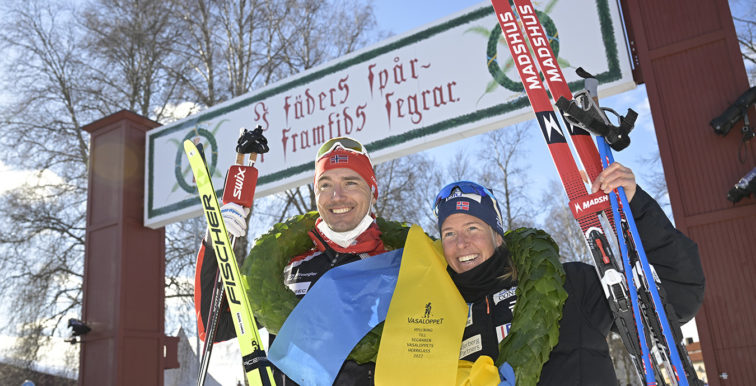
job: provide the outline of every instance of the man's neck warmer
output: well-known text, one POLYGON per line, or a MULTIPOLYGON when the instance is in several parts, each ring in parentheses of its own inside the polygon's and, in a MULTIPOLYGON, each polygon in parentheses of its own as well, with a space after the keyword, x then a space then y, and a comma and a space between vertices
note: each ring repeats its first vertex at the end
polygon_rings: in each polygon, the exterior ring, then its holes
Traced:
POLYGON ((370 226, 374 221, 369 211, 366 215, 354 229, 344 232, 339 232, 332 230, 324 221, 320 221, 315 225, 321 234, 331 241, 344 248, 348 248, 355 241, 357 237, 370 227, 370 226))

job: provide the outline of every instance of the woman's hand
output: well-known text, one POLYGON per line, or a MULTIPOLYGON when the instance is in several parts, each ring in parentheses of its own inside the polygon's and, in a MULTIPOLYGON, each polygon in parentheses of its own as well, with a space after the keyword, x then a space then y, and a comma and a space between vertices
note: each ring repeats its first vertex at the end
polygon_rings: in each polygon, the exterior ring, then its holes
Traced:
POLYGON ((629 203, 631 201, 636 191, 637 185, 634 174, 631 169, 615 161, 600 173, 592 184, 591 192, 595 193, 600 190, 607 194, 618 187, 623 187, 629 203))

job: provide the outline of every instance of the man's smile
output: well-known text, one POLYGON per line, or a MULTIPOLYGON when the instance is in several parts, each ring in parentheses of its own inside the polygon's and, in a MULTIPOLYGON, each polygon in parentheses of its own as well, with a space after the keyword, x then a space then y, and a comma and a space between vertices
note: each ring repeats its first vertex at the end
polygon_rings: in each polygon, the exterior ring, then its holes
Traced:
POLYGON ((335 214, 343 214, 349 212, 353 208, 349 207, 341 207, 339 208, 334 208, 330 209, 331 212, 335 214))

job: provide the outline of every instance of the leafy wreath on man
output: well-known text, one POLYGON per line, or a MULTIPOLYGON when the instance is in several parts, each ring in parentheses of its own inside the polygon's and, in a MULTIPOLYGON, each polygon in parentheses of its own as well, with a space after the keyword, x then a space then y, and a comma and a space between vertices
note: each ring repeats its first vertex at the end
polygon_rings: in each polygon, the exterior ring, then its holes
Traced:
MULTIPOLYGON (((505 233, 505 239, 518 274, 517 303, 509 335, 500 344, 500 354, 496 362, 497 367, 506 360, 514 369, 519 384, 536 384, 541 370, 558 340, 559 322, 567 295, 563 287, 565 274, 558 257, 558 248, 549 235, 542 231, 529 228, 521 228, 505 233)), ((306 214, 295 216, 282 223, 275 224, 271 230, 258 238, 242 267, 243 279, 246 283, 252 309, 258 321, 272 333, 277 333, 299 300, 283 283, 283 270, 290 259, 311 249, 314 245, 308 235, 318 217, 317 211, 306 214)), ((409 228, 405 223, 385 220, 379 217, 376 221, 382 233, 381 238, 387 250, 403 248, 409 228)), ((363 363, 376 360, 383 324, 377 326, 358 343, 350 354, 348 358, 363 363)))

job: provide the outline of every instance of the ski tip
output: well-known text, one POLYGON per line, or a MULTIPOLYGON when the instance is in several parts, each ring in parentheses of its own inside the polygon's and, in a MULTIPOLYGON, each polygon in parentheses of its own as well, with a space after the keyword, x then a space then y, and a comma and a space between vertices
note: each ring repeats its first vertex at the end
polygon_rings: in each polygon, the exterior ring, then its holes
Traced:
POLYGON ((193 157, 197 149, 193 142, 191 140, 187 139, 188 140, 185 140, 183 144, 185 152, 186 152, 189 157, 193 157))

